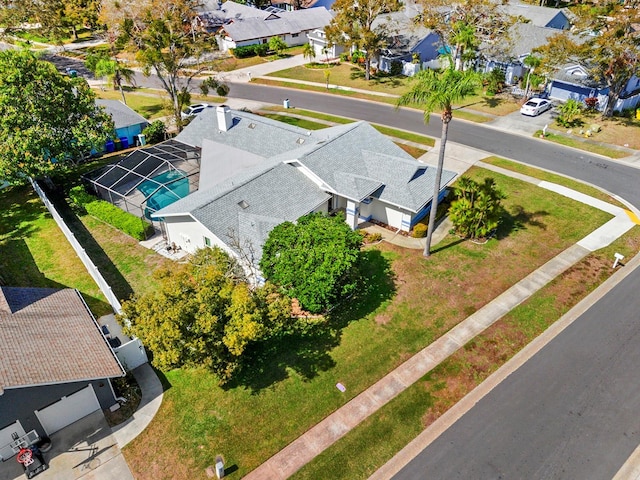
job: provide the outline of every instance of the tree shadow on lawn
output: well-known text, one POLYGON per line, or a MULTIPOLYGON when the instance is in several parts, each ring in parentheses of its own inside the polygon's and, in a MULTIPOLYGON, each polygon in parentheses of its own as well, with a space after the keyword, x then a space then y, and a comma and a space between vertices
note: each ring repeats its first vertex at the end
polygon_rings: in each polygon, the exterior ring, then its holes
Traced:
POLYGON ((329 370, 336 365, 330 354, 331 350, 340 344, 343 329, 352 322, 361 319, 374 312, 386 302, 392 299, 396 290, 391 263, 379 250, 371 248, 362 251, 362 261, 359 268, 361 283, 358 292, 337 306, 321 320, 304 323, 289 333, 261 344, 255 349, 241 372, 225 386, 226 390, 241 386, 248 388, 255 394, 266 388, 289 377, 291 370, 306 381, 310 381, 321 372, 329 370))
POLYGON ((38 230, 34 225, 34 221, 42 215, 46 209, 30 186, 15 186, 0 190, 0 208, 3 212, 0 216, 0 235, 8 239, 20 239, 31 236, 38 230))
POLYGON ((502 220, 496 232, 496 238, 499 240, 505 238, 511 234, 521 230, 525 230, 529 226, 540 228, 542 230, 546 230, 547 225, 536 218, 547 216, 550 214, 545 211, 527 212, 521 205, 515 205, 511 208, 512 212, 506 211, 501 220, 502 220))

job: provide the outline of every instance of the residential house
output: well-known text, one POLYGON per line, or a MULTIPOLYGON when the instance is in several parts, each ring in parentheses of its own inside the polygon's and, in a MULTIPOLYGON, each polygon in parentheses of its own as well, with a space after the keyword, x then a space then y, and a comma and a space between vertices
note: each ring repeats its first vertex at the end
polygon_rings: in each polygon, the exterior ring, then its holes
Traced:
POLYGON ((540 6, 513 0, 507 3, 503 3, 500 8, 505 13, 519 19, 519 23, 528 23, 537 27, 550 28, 556 30, 567 30, 571 28, 572 24, 571 19, 573 16, 568 9, 562 8, 560 9, 540 6))
POLYGON ((108 114, 111 115, 115 125, 115 136, 123 145, 132 146, 139 143, 138 136, 149 124, 147 120, 139 114, 122 102, 118 100, 109 100, 97 99, 96 104, 103 107, 108 114))
MULTIPOLYGON (((246 7, 232 17, 228 17, 224 25, 220 27, 217 38, 219 49, 225 51, 241 46, 256 44, 267 44, 272 37, 279 37, 289 46, 295 46, 307 43, 307 34, 315 30, 323 28, 329 24, 332 18, 330 12, 324 8, 317 8, 302 10, 273 12, 275 11, 259 10, 246 7), (246 8, 262 13, 248 16, 246 8)), ((227 4, 232 2, 223 3, 224 10, 228 8, 227 4)), ((240 9, 233 7, 236 11, 240 9)))
POLYGON ((317 28, 307 34, 307 41, 312 47, 315 53, 315 58, 320 59, 327 60, 339 58, 342 53, 345 52, 345 48, 341 45, 335 44, 331 45, 325 34, 324 28, 317 28))
POLYGON ((7 459, 15 454, 9 446, 13 434, 22 435, 34 429, 40 437, 50 435, 96 410, 108 408, 117 402, 109 379, 125 375, 123 369, 92 314, 78 291, 69 289, 0 287, 0 398, 0 459, 7 459))
MULTIPOLYGON (((587 97, 598 98, 598 110, 604 110, 608 102, 609 87, 603 82, 595 81, 586 66, 579 63, 572 63, 560 67, 547 85, 547 93, 549 98, 562 101, 573 99, 583 102, 587 97)), ((620 111, 625 109, 636 108, 640 103, 640 78, 634 75, 627 84, 614 107, 614 111, 620 111)))
MULTIPOLYGON (((160 210, 152 216, 162 219, 167 240, 190 252, 206 246, 217 245, 238 256, 237 245, 251 245, 257 260, 270 229, 285 221, 295 221, 306 213, 343 211, 350 227, 354 229, 362 222, 376 220, 400 231, 408 230, 430 210, 436 170, 419 162, 364 121, 313 131, 309 131, 245 112, 233 111, 223 105, 213 111, 207 111, 197 117, 175 140, 202 149, 199 191, 160 210)), ((442 185, 447 186, 456 175, 444 170, 442 185)))

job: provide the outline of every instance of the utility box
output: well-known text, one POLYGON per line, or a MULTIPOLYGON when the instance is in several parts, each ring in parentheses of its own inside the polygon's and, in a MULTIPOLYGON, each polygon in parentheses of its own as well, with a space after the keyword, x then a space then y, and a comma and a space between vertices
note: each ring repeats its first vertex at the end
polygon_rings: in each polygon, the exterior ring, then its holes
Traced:
POLYGON ((288 109, 290 108, 290 104, 289 99, 285 99, 283 102, 283 104, 284 108, 288 109))

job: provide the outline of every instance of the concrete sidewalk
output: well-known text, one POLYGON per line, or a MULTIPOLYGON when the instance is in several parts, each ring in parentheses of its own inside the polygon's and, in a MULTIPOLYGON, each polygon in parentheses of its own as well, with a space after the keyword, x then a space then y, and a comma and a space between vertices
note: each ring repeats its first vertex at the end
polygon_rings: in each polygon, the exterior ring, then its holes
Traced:
MULTIPOLYGON (((570 247, 520 281, 462 322, 323 420, 246 476, 247 480, 269 480, 284 479, 289 477, 406 389, 479 334, 551 281, 592 252, 608 245, 639 222, 636 214, 561 186, 516 173, 516 177, 611 213, 614 218, 576 244, 570 247)), ((479 162, 480 166, 514 176, 512 172, 479 162)), ((375 478, 389 478, 383 474, 375 478)))

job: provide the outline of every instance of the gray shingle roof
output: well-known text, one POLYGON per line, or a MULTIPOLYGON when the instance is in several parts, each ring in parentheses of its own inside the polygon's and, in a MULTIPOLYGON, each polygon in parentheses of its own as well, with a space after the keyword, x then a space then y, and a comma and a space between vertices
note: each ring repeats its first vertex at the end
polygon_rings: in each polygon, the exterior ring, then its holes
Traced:
MULTIPOLYGON (((416 212, 431 199, 435 177, 435 170, 419 163, 391 141, 365 122, 355 123, 331 128, 320 131, 328 138, 323 142, 297 156, 298 161, 326 182, 328 186, 339 194, 352 199, 361 200, 365 190, 377 184, 385 186, 373 196, 381 200, 416 212), (342 179, 347 174, 369 179, 369 184, 342 179)), ((443 171, 442 184, 446 185, 456 176, 453 172, 443 171)))
POLYGON ((206 109, 196 117, 192 121, 175 139, 192 146, 202 147, 202 140, 207 139, 219 143, 244 150, 266 158, 293 150, 301 144, 300 142, 310 137, 312 133, 304 129, 266 118, 240 111, 232 110, 233 127, 223 133, 219 129, 216 109, 206 109))
POLYGON ((0 287, 0 373, 0 391, 6 388, 71 382, 123 376, 124 372, 77 290, 66 289, 0 287))
POLYGON ((329 199, 329 195, 322 191, 293 165, 278 163, 250 180, 233 188, 192 210, 191 214, 217 237, 226 242, 231 231, 240 238, 250 240, 260 257, 262 246, 272 228, 285 221, 293 221, 310 212, 329 199))
POLYGON ((222 28, 233 41, 238 42, 289 34, 296 34, 324 27, 329 24, 332 18, 330 13, 326 8, 321 7, 317 8, 272 14, 268 17, 264 18, 255 17, 251 18, 238 18, 223 26, 222 28))
POLYGON ((508 14, 514 16, 520 16, 530 21, 534 25, 544 27, 548 25, 553 19, 559 15, 563 15, 569 19, 570 15, 566 9, 559 9, 534 5, 518 2, 503 3, 500 8, 508 14))
POLYGON ((106 112, 111 115, 114 121, 116 130, 117 129, 133 125, 144 124, 148 125, 148 121, 143 117, 123 103, 117 100, 112 100, 96 99, 96 104, 104 107, 106 112))

